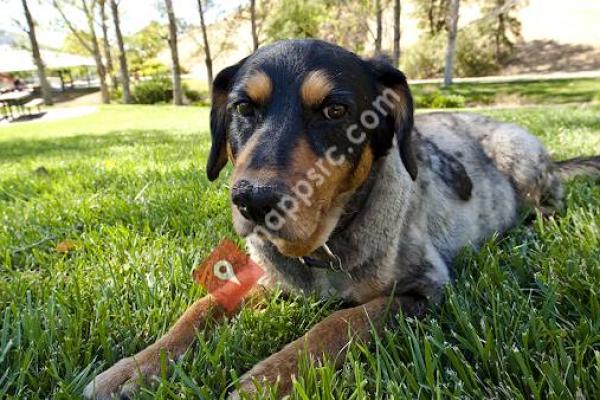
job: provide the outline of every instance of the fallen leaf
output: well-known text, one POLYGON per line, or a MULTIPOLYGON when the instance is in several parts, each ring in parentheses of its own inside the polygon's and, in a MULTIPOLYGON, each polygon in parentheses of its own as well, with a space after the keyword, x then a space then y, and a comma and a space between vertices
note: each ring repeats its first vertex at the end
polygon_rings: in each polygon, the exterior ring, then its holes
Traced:
POLYGON ((56 245, 55 251, 59 253, 68 253, 68 252, 76 250, 78 246, 75 242, 69 240, 65 240, 60 242, 56 245))

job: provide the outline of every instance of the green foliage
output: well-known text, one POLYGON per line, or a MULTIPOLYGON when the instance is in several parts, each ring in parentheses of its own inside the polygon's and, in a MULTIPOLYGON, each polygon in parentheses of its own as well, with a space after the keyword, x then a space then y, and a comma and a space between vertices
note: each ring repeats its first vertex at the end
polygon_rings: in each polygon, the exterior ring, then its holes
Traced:
POLYGON ((419 108, 432 108, 436 109, 453 108, 461 108, 465 106, 466 101, 465 97, 460 95, 450 94, 443 91, 436 91, 435 92, 425 93, 415 97, 415 106, 419 108))
MULTIPOLYGON (((74 119, 27 124, 12 124, 0 130, 0 363, 0 398, 81 400, 81 391, 97 372, 154 342, 204 291, 192 282, 189 272, 224 237, 236 238, 231 225, 227 184, 230 168, 219 181, 209 183, 203 172, 210 143, 207 109, 182 106, 103 106, 98 113, 74 119), (69 254, 56 253, 55 244, 68 238, 80 246, 69 254), (49 174, 35 174, 37 167, 44 166, 49 174)), ((568 211, 562 216, 542 218, 487 241, 476 251, 466 251, 455 264, 456 283, 445 292, 445 302, 421 320, 399 318, 393 329, 386 329, 370 347, 351 340, 340 371, 335 371, 331 361, 319 365, 304 361, 290 399, 419 399, 464 398, 543 399, 600 398, 600 365, 598 336, 600 316, 600 186, 589 180, 576 180, 567 186, 568 211)), ((184 398, 222 399, 233 381, 255 364, 300 335, 339 306, 310 297, 274 296, 267 298, 258 312, 248 308, 225 324, 209 324, 209 330, 198 334, 198 343, 180 359, 173 361, 174 373, 168 377, 160 374, 154 387, 145 389, 136 399, 174 400, 184 398)), ((557 159, 600 152, 600 106, 577 106, 483 111, 487 115, 523 125, 537 134, 557 159)), ((552 98, 552 86, 545 96, 552 98)))
POLYGON ((170 69, 166 65, 154 58, 144 60, 139 64, 136 65, 136 69, 133 76, 139 77, 143 77, 164 76, 169 75, 170 69))
POLYGON ((339 45, 354 52, 359 53, 363 52, 368 41, 373 40, 369 32, 369 15, 373 15, 374 11, 371 2, 367 0, 329 0, 325 2, 325 7, 319 28, 319 38, 339 45))
POLYGON ((456 76, 469 77, 488 76, 497 73, 500 68, 500 64, 496 61, 494 49, 490 42, 485 36, 481 34, 481 28, 477 26, 473 26, 459 31, 457 40, 454 69, 456 76))
POLYGON ((409 79, 419 79, 436 77, 442 75, 444 64, 445 35, 426 36, 426 35, 419 38, 417 42, 404 51, 401 60, 401 68, 406 74, 409 79))
POLYGON ((166 77, 156 76, 151 79, 142 81, 133 86, 132 95, 133 102, 137 104, 150 104, 163 103, 171 101, 173 97, 172 88, 173 88, 171 80, 166 77))
POLYGON ((413 0, 414 8, 413 14, 418 19, 418 27, 424 31, 428 36, 435 36, 446 31, 446 20, 449 9, 449 0, 413 0))
MULTIPOLYGON (((61 50, 67 53, 77 54, 79 55, 90 56, 90 52, 83 46, 75 34, 70 31, 68 31, 64 39, 63 44, 61 50)), ((91 43, 91 34, 86 31, 78 31, 78 35, 83 38, 86 43, 91 43)))
POLYGON ((208 105, 208 97, 196 89, 191 88, 185 81, 182 85, 182 89, 184 94, 184 98, 189 102, 194 104, 203 105, 208 105))
POLYGON ((143 76, 152 76, 158 73, 157 69, 166 68, 155 59, 159 52, 164 49, 167 44, 168 31, 167 27, 155 21, 151 21, 148 25, 138 32, 130 36, 125 38, 129 66, 130 70, 143 76))
POLYGON ((271 41, 293 38, 309 38, 318 37, 319 31, 319 27, 325 8, 322 2, 317 0, 280 0, 275 3, 266 28, 266 36, 271 41))
MULTIPOLYGON (((150 79, 139 82, 133 87, 132 94, 133 103, 138 104, 149 104, 166 103, 171 101, 173 97, 172 88, 173 88, 171 79, 166 75, 157 75, 150 79)), ((196 104, 206 104, 208 101, 207 96, 204 95, 198 90, 190 88, 187 83, 183 83, 182 87, 185 99, 190 102, 196 104)), ((120 96, 115 98, 119 100, 120 96)))
MULTIPOLYGON (((460 77, 473 77, 491 75, 497 72, 500 66, 495 60, 494 50, 487 39, 480 35, 478 27, 469 27, 458 32, 454 66, 454 75, 460 77)), ((445 50, 447 41, 446 34, 442 33, 434 36, 423 36, 412 46, 404 52, 405 55, 401 61, 402 67, 409 78, 413 79, 438 77, 443 74, 445 50)))
POLYGON ((110 92, 110 98, 112 102, 121 102, 123 94, 121 85, 120 86, 116 88, 112 88, 112 89, 110 92))
POLYGON ((265 33, 268 42, 293 38, 318 38, 329 41, 356 52, 362 52, 368 40, 370 40, 368 20, 367 16, 373 12, 371 2, 367 0, 329 0, 325 1, 313 0, 273 0, 269 2, 270 12, 264 16, 266 28, 265 33))
MULTIPOLYGON (((481 5, 482 19, 458 31, 454 76, 483 76, 496 73, 499 69, 510 57, 515 42, 521 38, 521 25, 516 15, 517 11, 523 6, 523 2, 515 2, 511 0, 478 0, 481 5)), ((418 18, 420 28, 424 30, 425 34, 407 53, 403 62, 410 76, 417 78, 437 77, 442 73, 444 65, 444 53, 446 46, 446 18, 449 11, 449 0, 415 0, 415 8, 414 15, 418 18)))
POLYGON ((507 61, 512 52, 515 42, 521 39, 521 24, 517 14, 520 9, 524 7, 526 2, 509 0, 479 0, 482 4, 482 12, 485 18, 478 26, 480 34, 485 38, 494 51, 496 62, 503 63, 507 61))

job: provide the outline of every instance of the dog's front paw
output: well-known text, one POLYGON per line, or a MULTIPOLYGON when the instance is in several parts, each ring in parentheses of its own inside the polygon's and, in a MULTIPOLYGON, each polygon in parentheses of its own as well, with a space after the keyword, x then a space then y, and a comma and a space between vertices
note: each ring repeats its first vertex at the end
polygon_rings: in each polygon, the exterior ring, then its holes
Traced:
POLYGON ((115 398, 125 399, 130 398, 138 391, 140 382, 149 383, 158 373, 160 369, 159 363, 144 357, 129 357, 121 360, 107 370, 96 376, 94 380, 85 387, 83 394, 86 399, 107 400, 115 398))
POLYGON ((297 349, 292 346, 287 346, 286 348, 257 364, 249 371, 242 375, 238 383, 236 391, 230 393, 228 400, 236 400, 244 398, 253 398, 267 388, 265 384, 275 388, 278 398, 285 396, 291 391, 293 384, 294 377, 297 373, 298 360, 297 357, 297 349))

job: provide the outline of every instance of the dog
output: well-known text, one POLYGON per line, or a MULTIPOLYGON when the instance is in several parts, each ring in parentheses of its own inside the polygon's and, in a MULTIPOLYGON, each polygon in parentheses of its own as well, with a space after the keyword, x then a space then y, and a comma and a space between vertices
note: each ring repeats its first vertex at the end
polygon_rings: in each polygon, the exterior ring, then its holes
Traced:
MULTIPOLYGON (((516 225, 521 211, 537 209, 546 214, 564 209, 562 180, 578 175, 600 176, 600 157, 580 158, 554 163, 538 139, 520 127, 469 113, 431 113, 414 117, 412 97, 405 76, 384 58, 363 59, 335 45, 316 40, 289 40, 262 47, 242 61, 219 72, 213 83, 210 122, 212 142, 206 172, 212 182, 229 161, 234 165, 231 177, 231 201, 235 230, 245 238, 250 257, 268 272, 259 287, 339 297, 351 306, 336 312, 315 325, 306 334, 258 364, 242 376, 232 398, 257 392, 255 381, 277 383, 280 396, 290 391, 301 350, 317 361, 325 356, 339 367, 349 340, 348 333, 366 341, 387 325, 386 314, 403 311, 404 315, 421 316, 432 302, 441 302, 442 287, 452 280, 452 260, 463 247, 479 243, 516 225)), ((108 399, 113 395, 128 397, 159 372, 161 351, 172 359, 179 356, 192 344, 197 331, 205 328, 207 320, 222 319, 233 314, 222 308, 210 294, 194 303, 163 337, 133 357, 125 358, 95 378, 85 389, 86 398, 108 399)), ((251 296, 258 296, 266 289, 257 289, 251 296)))

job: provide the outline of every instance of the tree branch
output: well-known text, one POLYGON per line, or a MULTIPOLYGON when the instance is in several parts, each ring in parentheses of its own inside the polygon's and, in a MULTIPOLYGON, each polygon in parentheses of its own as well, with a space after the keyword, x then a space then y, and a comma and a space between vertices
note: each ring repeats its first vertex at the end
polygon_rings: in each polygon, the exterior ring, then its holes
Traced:
POLYGON ((86 42, 75 27, 74 27, 66 16, 62 7, 58 4, 57 0, 52 0, 52 4, 58 11, 67 27, 80 43, 89 53, 93 55, 93 50, 91 46, 86 42))

